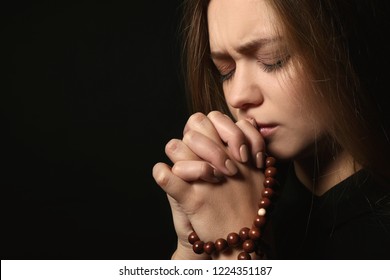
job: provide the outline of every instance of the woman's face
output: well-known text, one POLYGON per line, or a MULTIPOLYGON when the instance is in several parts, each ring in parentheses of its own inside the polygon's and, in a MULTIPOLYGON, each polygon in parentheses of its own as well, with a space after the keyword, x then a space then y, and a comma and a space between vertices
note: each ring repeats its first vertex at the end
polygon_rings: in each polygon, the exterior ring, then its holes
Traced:
POLYGON ((313 113, 300 102, 305 93, 302 81, 306 78, 298 75, 292 64, 293 55, 287 52, 286 43, 283 39, 283 34, 277 33, 274 27, 278 24, 274 13, 264 0, 211 0, 208 9, 208 23, 211 54, 214 63, 220 73, 225 97, 230 110, 236 119, 255 119, 267 144, 267 151, 282 159, 296 159, 312 153, 315 140, 319 140, 324 134, 325 128, 312 117, 313 113))

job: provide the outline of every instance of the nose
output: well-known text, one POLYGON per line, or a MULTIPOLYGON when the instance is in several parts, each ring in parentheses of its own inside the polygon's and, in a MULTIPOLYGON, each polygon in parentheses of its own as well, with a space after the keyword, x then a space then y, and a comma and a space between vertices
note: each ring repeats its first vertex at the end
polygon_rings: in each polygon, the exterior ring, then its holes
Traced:
POLYGON ((224 86, 225 97, 228 104, 232 107, 236 109, 246 110, 250 108, 260 106, 264 102, 264 98, 263 91, 260 78, 257 74, 258 70, 258 66, 254 69, 249 65, 236 65, 236 69, 232 80, 227 82, 224 86))

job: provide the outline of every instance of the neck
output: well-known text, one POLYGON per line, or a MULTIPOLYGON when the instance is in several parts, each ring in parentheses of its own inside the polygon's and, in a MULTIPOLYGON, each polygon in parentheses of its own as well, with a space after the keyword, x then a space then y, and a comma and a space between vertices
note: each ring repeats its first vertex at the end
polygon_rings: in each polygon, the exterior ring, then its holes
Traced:
POLYGON ((356 165, 351 155, 345 151, 340 149, 333 151, 329 149, 324 149, 323 152, 319 151, 317 155, 311 156, 294 161, 294 166, 297 177, 306 187, 316 195, 320 196, 333 187, 358 171, 360 167, 356 165))

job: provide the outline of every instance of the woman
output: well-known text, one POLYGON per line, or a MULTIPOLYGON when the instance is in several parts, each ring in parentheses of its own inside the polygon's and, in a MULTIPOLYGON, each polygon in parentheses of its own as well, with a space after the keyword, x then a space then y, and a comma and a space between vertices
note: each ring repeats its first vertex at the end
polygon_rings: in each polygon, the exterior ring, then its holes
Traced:
POLYGON ((390 258, 390 201, 388 119, 384 102, 388 92, 384 77, 388 77, 389 49, 384 43, 387 35, 386 4, 380 1, 313 0, 295 1, 241 0, 189 0, 185 2, 183 29, 187 85, 194 113, 185 126, 182 139, 173 139, 166 145, 166 153, 173 163, 172 167, 162 163, 156 164, 153 170, 155 180, 167 194, 172 210, 178 243, 173 259, 277 258, 290 259, 349 259, 390 258), (266 155, 275 157, 285 168, 278 167, 277 183, 268 184, 265 177, 275 177, 275 172, 263 169, 273 164, 272 160, 265 163, 266 155), (275 199, 269 192, 280 194, 275 199))

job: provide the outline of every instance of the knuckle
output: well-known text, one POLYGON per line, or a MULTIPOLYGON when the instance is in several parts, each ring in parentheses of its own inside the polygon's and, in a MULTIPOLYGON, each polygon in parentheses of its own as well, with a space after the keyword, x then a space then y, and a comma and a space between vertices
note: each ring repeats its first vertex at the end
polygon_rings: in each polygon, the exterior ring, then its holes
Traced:
POLYGON ((178 149, 179 145, 179 140, 177 139, 171 139, 165 146, 165 153, 168 154, 173 153, 178 149))
POLYGON ((209 112, 207 116, 207 117, 212 118, 214 118, 219 117, 223 115, 221 112, 215 110, 210 112, 209 112))
POLYGON ((181 170, 181 169, 180 165, 176 164, 174 166, 173 164, 172 170, 171 168, 172 173, 176 175, 180 174, 181 170))
POLYGON ((189 144, 193 142, 195 137, 196 137, 196 132, 191 130, 190 130, 186 132, 183 137, 183 142, 187 144, 189 144))
POLYGON ((190 125, 192 125, 200 123, 206 118, 207 118, 203 113, 199 112, 197 112, 190 116, 187 123, 190 125))
POLYGON ((207 116, 200 112, 197 112, 190 116, 187 122, 183 131, 183 134, 193 129, 207 127, 207 120, 208 120, 207 116))

